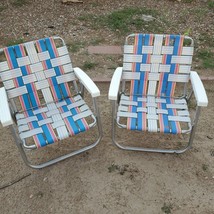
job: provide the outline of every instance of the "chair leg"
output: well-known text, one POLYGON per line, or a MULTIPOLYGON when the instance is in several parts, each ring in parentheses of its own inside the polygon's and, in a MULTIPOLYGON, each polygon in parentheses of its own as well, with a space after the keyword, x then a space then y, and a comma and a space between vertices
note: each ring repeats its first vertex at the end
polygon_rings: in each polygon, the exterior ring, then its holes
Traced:
POLYGON ((101 140, 103 135, 102 133, 102 129, 99 112, 98 111, 97 118, 97 126, 99 135, 98 138, 95 142, 90 145, 78 150, 74 151, 70 153, 56 158, 41 164, 37 165, 31 164, 27 157, 25 150, 23 147, 22 142, 18 135, 14 126, 10 126, 17 146, 21 154, 23 161, 24 159, 25 164, 32 168, 36 169, 40 169, 54 164, 60 161, 64 160, 68 158, 86 151, 91 149, 95 147, 101 140))
POLYGON ((139 147, 125 146, 118 143, 115 138, 116 128, 116 116, 115 114, 116 102, 113 102, 112 105, 112 140, 113 144, 119 148, 124 150, 135 151, 151 152, 164 153, 175 153, 179 154, 184 152, 191 148, 192 146, 193 141, 195 133, 198 120, 200 113, 200 109, 199 106, 196 110, 196 114, 193 125, 191 131, 189 140, 187 144, 184 148, 178 149, 167 149, 149 148, 139 147))

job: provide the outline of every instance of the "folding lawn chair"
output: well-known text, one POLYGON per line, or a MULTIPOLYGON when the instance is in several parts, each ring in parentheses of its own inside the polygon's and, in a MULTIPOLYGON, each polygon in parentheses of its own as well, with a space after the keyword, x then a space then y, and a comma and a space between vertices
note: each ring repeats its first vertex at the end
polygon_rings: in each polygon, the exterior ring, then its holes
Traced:
POLYGON ((100 141, 102 137, 102 130, 96 98, 100 95, 100 91, 90 78, 79 68, 73 68, 65 42, 59 37, 52 37, 8 47, 4 48, 0 50, 1 55, 7 59, 0 62, 0 77, 4 87, 0 88, 0 120, 3 126, 11 125, 17 145, 26 164, 34 168, 42 168, 50 165, 62 160, 90 149, 97 145, 100 141), (46 146, 55 142, 78 134, 78 133, 87 131, 94 126, 98 128, 97 140, 68 154, 56 158, 36 165, 30 163, 26 150, 35 149, 46 146), (93 113, 83 99, 84 86, 92 97, 94 109, 93 113), (79 91, 79 85, 77 81, 78 78, 81 89, 79 91), (18 126, 18 132, 17 134, 16 125, 18 126))
POLYGON ((191 147, 193 140, 200 112, 201 106, 208 106, 208 99, 203 85, 197 73, 191 70, 192 57, 193 53, 193 41, 190 37, 177 35, 140 34, 131 34, 126 39, 124 49, 123 66, 116 69, 111 82, 109 92, 109 98, 112 102, 113 113, 112 132, 112 137, 113 143, 121 149, 129 150, 170 153, 182 153, 191 147), (190 133, 189 141, 185 147, 182 146, 177 149, 163 149, 158 146, 154 148, 142 147, 126 145, 117 142, 115 133, 116 129, 115 122, 119 128, 125 128, 129 130, 133 130, 164 133, 179 134, 190 133), (188 108, 189 101, 193 92, 197 101, 197 105, 194 118, 191 118, 188 108), (192 91, 188 94, 187 85, 191 79, 192 91), (178 87, 178 82, 183 87, 178 87), (131 89, 127 92, 128 86, 131 89))

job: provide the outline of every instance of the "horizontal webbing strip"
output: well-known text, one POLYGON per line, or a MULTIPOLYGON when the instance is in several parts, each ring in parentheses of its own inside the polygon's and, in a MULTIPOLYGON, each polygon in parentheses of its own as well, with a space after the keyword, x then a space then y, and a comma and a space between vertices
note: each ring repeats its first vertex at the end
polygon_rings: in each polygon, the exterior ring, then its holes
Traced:
POLYGON ((85 118, 92 115, 92 114, 91 110, 87 110, 87 111, 82 112, 75 115, 73 115, 74 122, 75 121, 76 121, 80 119, 85 118))
POLYGON ((75 80, 75 74, 73 73, 66 73, 68 74, 61 75, 56 77, 57 81, 58 85, 59 84, 72 81, 75 80))
MULTIPOLYGON (((166 46, 159 44, 161 45, 157 45, 159 46, 159 50, 160 54, 172 55, 173 53, 174 47, 172 46, 166 46), (161 49, 161 53, 160 51, 161 49)), ((158 53, 156 52, 155 51, 155 46, 144 46, 143 44, 142 49, 142 54, 149 54, 158 53)), ((127 54, 134 54, 134 50, 137 48, 139 48, 138 46, 130 45, 124 45, 124 53, 127 54)), ((192 47, 182 47, 181 55, 187 55, 192 56, 193 54, 193 52, 194 48, 192 47)))
POLYGON ((2 72, 1 71, 0 76, 2 80, 3 81, 4 81, 16 78, 22 76, 22 73, 20 68, 15 68, 17 69, 13 69, 8 71, 2 72))
POLYGON ((61 56, 69 54, 68 53, 67 47, 66 46, 62 46, 62 47, 57 48, 58 55, 61 56))
POLYGON ((124 70, 122 77, 122 79, 127 80, 139 80, 140 78, 140 73, 138 72, 125 72, 124 70))
POLYGON ((26 86, 20 86, 22 87, 15 88, 7 91, 8 95, 8 97, 9 99, 19 96, 23 95, 28 93, 26 86))
POLYGON ((28 131, 27 131, 20 133, 20 138, 23 139, 31 137, 38 134, 43 133, 43 132, 42 128, 35 128, 35 129, 28 131))
POLYGON ((50 60, 51 62, 52 67, 55 67, 70 63, 71 63, 70 56, 69 55, 65 55, 63 56, 54 58, 50 60))

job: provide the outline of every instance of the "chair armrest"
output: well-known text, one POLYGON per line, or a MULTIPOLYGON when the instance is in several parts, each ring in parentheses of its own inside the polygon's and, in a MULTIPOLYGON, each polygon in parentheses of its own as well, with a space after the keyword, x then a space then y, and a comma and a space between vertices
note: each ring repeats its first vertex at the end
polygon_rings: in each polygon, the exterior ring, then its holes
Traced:
POLYGON ((74 72, 77 77, 88 91, 91 95, 93 97, 101 96, 100 95, 100 91, 93 81, 90 78, 84 71, 77 67, 75 69, 74 67, 74 72))
POLYGON ((202 82, 199 76, 196 71, 191 71, 190 76, 190 78, 192 85, 193 90, 197 103, 198 106, 202 106, 206 107, 208 104, 208 100, 207 95, 202 82))
POLYGON ((122 67, 118 67, 115 71, 112 78, 110 85, 108 96, 109 100, 117 100, 118 96, 119 88, 122 75, 122 67))
POLYGON ((7 98, 7 95, 4 87, 3 87, 1 88, 0 89, 0 100, 1 98, 0 103, 0 120, 2 124, 3 127, 13 124, 13 120, 11 115, 9 106, 7 98))

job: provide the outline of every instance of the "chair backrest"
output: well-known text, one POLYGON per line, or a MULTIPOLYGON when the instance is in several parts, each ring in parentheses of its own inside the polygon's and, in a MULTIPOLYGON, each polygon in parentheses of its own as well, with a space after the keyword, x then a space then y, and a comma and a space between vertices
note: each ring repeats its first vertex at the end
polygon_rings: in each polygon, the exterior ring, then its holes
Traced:
POLYGON ((24 110, 32 108, 36 108, 44 103, 48 103, 60 100, 71 96, 68 82, 75 81, 75 77, 68 51, 63 40, 59 37, 52 37, 8 47, 1 49, 1 52, 7 60, 0 62, 0 78, 6 90, 9 99, 13 99, 18 97, 23 111, 24 110))
MULTIPOLYGON (((124 48, 123 71, 123 83, 127 80, 131 80, 130 93, 132 95, 142 95, 167 96, 172 97, 175 93, 176 83, 185 83, 189 81, 189 78, 192 60, 193 50, 193 40, 189 37, 182 36, 178 35, 170 35, 148 34, 131 34, 126 38, 126 42, 124 48)), ((184 92, 178 96, 182 96, 184 92)))

